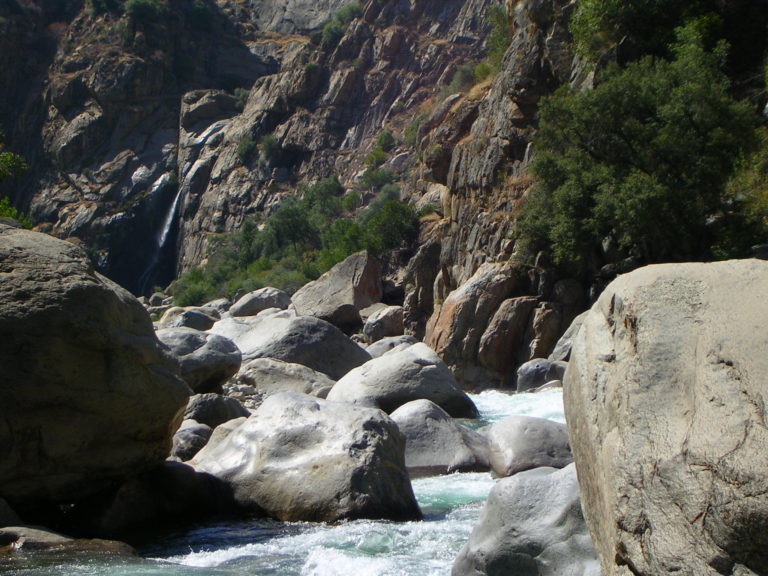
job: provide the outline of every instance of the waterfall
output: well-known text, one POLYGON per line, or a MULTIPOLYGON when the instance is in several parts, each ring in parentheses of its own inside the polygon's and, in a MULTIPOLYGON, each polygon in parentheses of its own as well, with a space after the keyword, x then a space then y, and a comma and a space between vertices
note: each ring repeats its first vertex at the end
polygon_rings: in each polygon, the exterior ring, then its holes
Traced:
POLYGON ((161 231, 157 238, 157 254, 159 255, 160 251, 164 248, 175 220, 176 215, 182 192, 181 186, 178 186, 174 199, 165 217, 161 231))
MULTIPOLYGON (((145 294, 154 287, 152 285, 155 280, 158 266, 160 264, 161 256, 170 236, 174 226, 182 194, 182 189, 180 185, 176 189, 175 195, 164 217, 162 224, 155 237, 154 248, 145 270, 140 276, 138 284, 140 294, 145 294)), ((169 173, 165 173, 154 183, 150 192, 150 196, 159 193, 164 188, 170 184, 171 176, 169 173)))

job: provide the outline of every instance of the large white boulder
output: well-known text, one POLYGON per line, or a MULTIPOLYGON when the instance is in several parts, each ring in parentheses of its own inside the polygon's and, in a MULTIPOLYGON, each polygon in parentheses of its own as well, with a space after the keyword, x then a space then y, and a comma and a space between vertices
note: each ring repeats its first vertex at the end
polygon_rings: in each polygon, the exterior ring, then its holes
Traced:
POLYGON ((429 400, 416 400, 403 405, 390 415, 406 439, 405 461, 410 475, 421 475, 442 474, 465 471, 489 471, 488 448, 487 439, 482 435, 461 425, 452 418, 441 408, 429 400))
POLYGON ((513 415, 482 430, 488 439, 490 465, 494 473, 500 477, 507 477, 526 470, 543 466, 561 468, 573 462, 566 425, 548 419, 521 415, 513 415))
POLYGON ((293 305, 299 314, 314 316, 332 323, 348 333, 363 324, 359 311, 381 300, 382 294, 382 286, 380 266, 377 260, 367 252, 360 252, 350 256, 317 279, 301 288, 292 296, 293 305))
POLYGON ((581 487, 584 509, 606 576, 632 574, 768 574, 768 376, 768 261, 744 260, 704 264, 652 265, 619 277, 607 287, 584 320, 574 343, 564 385, 565 410, 581 487))
POLYGON ((211 474, 229 486, 239 507, 286 521, 333 521, 356 518, 386 518, 400 520, 417 519, 421 517, 404 464, 404 441, 395 424, 381 411, 331 402, 297 393, 280 393, 267 398, 258 410, 214 447, 200 452, 191 462, 198 472, 211 474))
POLYGON ((69 504, 101 492, 120 481, 162 463, 170 451, 173 433, 179 427, 190 390, 178 375, 178 364, 158 341, 146 310, 129 292, 95 272, 86 252, 74 244, 0 222, 0 423, 0 495, 24 518, 26 508, 69 504))

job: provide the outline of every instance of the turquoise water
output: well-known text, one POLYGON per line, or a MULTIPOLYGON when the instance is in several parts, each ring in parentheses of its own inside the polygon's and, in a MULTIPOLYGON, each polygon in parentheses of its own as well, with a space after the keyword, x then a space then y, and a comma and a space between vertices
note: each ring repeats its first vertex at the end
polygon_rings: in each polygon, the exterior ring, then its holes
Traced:
MULTIPOLYGON (((487 473, 466 473, 413 480, 414 491, 425 516, 423 522, 356 521, 334 524, 290 523, 262 520, 210 524, 170 535, 140 551, 143 557, 134 559, 72 556, 57 554, 27 556, 22 554, 0 559, 0 573, 29 576, 59 574, 77 576, 172 576, 180 575, 331 576, 444 576, 449 573, 454 558, 467 539, 479 516, 482 504, 495 481, 487 473)), ((471 396, 478 406, 483 423, 495 422, 511 414, 521 414, 545 417, 564 422, 561 390, 549 390, 534 394, 509 395, 494 390, 471 396)))

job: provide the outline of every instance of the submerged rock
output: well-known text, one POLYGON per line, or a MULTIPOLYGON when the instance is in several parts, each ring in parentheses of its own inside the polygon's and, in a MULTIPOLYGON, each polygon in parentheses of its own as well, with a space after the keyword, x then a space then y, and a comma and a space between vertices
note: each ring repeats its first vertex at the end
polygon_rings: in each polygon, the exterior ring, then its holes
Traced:
POLYGON ((283 393, 269 397, 256 412, 215 447, 200 454, 190 463, 200 472, 212 474, 231 488, 235 502, 245 509, 287 521, 332 521, 357 518, 384 518, 398 520, 413 520, 421 517, 404 465, 404 442, 395 424, 381 411, 331 402, 297 393, 283 393))
POLYGON ((93 539, 75 539, 41 527, 17 526, 0 527, 0 558, 4 554, 29 550, 46 551, 59 550, 74 553, 81 553, 94 552, 102 554, 123 555, 133 556, 137 553, 132 547, 125 543, 111 540, 93 539))

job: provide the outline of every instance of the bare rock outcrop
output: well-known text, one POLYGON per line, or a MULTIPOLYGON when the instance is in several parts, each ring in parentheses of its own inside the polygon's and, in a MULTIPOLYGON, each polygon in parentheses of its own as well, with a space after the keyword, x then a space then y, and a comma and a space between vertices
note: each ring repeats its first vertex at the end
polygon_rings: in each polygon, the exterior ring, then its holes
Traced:
POLYGON ((768 261, 744 260, 702 264, 651 265, 620 277, 610 284, 589 312, 574 343, 564 385, 565 410, 582 492, 582 503, 606 576, 637 574, 765 574, 768 570, 768 441, 765 398, 768 393, 767 323, 768 261))

